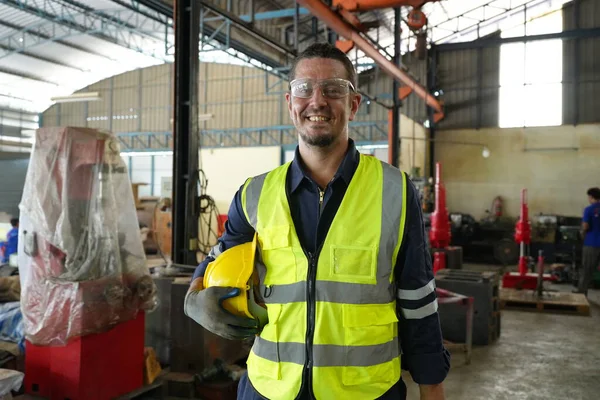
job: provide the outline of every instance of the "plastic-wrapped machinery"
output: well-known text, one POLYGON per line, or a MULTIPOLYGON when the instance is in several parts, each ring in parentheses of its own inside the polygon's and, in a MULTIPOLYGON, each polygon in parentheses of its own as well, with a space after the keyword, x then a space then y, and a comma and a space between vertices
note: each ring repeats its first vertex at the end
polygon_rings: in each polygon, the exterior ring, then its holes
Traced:
POLYGON ((93 129, 68 128, 42 128, 37 131, 20 206, 19 265, 22 286, 21 301, 26 339, 37 345, 61 345, 73 338, 107 330, 119 323, 135 318, 139 311, 153 309, 156 305, 156 290, 147 268, 131 186, 126 166, 121 158, 117 139, 114 135, 93 129))

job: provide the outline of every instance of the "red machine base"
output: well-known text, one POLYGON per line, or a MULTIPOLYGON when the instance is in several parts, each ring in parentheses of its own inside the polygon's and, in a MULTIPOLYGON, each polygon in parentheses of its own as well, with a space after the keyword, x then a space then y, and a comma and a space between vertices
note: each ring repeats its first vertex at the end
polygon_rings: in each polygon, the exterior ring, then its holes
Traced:
MULTIPOLYGON (((534 290, 537 288, 538 278, 538 273, 528 273, 522 276, 520 273, 516 273, 506 273, 503 277, 503 288, 527 289, 534 290)), ((543 274, 542 278, 544 282, 545 281, 554 281, 557 279, 550 274, 543 274)))
POLYGON ((144 352, 144 313, 140 312, 135 319, 119 324, 109 331, 76 339, 65 346, 38 346, 26 341, 25 376, 25 393, 53 400, 107 400, 133 391, 143 386, 144 352))

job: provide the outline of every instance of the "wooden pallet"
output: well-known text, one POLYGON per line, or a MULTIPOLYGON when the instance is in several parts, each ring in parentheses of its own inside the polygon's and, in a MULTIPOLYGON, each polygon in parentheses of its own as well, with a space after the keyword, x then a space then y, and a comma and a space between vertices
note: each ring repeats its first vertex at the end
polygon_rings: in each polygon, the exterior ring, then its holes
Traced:
POLYGON ((515 310, 571 314, 590 316, 590 305, 585 295, 565 292, 544 292, 542 297, 538 298, 536 293, 530 290, 500 289, 500 305, 501 309, 511 309, 515 310))

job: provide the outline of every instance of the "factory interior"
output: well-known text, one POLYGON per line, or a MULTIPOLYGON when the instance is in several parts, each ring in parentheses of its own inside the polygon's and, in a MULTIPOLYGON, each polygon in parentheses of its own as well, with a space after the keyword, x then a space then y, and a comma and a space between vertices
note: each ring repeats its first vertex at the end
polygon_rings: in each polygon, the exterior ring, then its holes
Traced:
POLYGON ((600 0, 0 0, 0 400, 233 399, 595 400, 600 394, 600 99, 600 0))

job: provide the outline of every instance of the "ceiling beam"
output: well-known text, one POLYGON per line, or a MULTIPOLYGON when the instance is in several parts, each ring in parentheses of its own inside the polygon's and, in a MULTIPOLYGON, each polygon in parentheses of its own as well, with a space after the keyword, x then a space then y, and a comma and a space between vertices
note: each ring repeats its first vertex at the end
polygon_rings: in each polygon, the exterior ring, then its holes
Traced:
MULTIPOLYGON (((86 5, 78 1, 72 0, 59 0, 62 2, 84 11, 85 14, 93 14, 97 16, 102 18, 105 22, 111 22, 119 24, 119 25, 130 29, 137 30, 139 27, 122 19, 115 15, 111 15, 103 12, 92 7, 86 5)), ((167 24, 168 21, 154 21, 163 24, 167 24)), ((150 35, 149 35, 151 38, 156 38, 150 35)))
POLYGON ((291 56, 295 56, 296 52, 292 49, 260 32, 255 29, 248 23, 236 15, 213 4, 208 1, 201 1, 202 5, 206 8, 223 17, 231 21, 234 26, 251 36, 270 46, 285 55, 291 56))
MULTIPOLYGON (((257 61, 273 68, 283 68, 287 63, 283 62, 279 59, 276 59, 261 49, 262 42, 259 42, 258 39, 251 38, 246 35, 246 38, 238 37, 229 37, 222 32, 217 32, 217 27, 210 26, 208 23, 204 23, 202 34, 206 37, 213 37, 218 42, 222 44, 228 44, 230 48, 236 52, 240 52, 257 61), (247 43, 252 39, 261 44, 253 47, 247 43)), ((172 4, 168 4, 159 0, 136 0, 140 3, 149 8, 166 16, 173 16, 173 8, 172 4)))
POLYGON ((166 17, 165 15, 158 12, 150 8, 146 7, 136 0, 111 0, 112 2, 146 17, 157 22, 164 23, 168 23, 170 18, 166 17), (145 8, 143 10, 140 6, 145 8))
POLYGON ((88 72, 81 68, 53 59, 39 55, 34 54, 30 52, 24 51, 19 51, 19 49, 7 46, 0 44, 0 49, 11 52, 21 54, 25 56, 49 63, 54 64, 59 66, 76 70, 82 72, 88 72))
POLYGON ((0 67, 0 73, 3 73, 15 76, 22 78, 53 85, 57 86, 61 85, 55 82, 49 81, 41 77, 36 76, 31 74, 29 74, 4 67, 0 67))
POLYGON ((436 45, 435 49, 439 51, 448 51, 472 49, 480 48, 495 47, 510 43, 521 43, 545 40, 560 39, 564 40, 573 39, 583 39, 600 37, 600 28, 585 28, 583 29, 576 29, 563 31, 554 33, 502 38, 496 37, 475 40, 467 42, 447 43, 436 45))
POLYGON ((53 30, 58 30, 52 36, 65 37, 83 33, 100 39, 167 62, 171 59, 163 53, 158 53, 147 50, 154 48, 158 41, 166 41, 166 37, 156 37, 164 34, 164 24, 152 25, 149 31, 143 31, 141 25, 148 21, 140 21, 140 25, 134 25, 119 18, 119 13, 124 10, 113 11, 114 15, 106 13, 98 13, 87 10, 85 6, 80 6, 70 0, 65 0, 58 4, 48 1, 38 2, 34 0, 0 0, 0 4, 4 4, 54 23, 53 30))
POLYGON ((116 61, 116 60, 104 54, 99 53, 88 48, 74 44, 61 40, 53 40, 52 36, 36 31, 30 28, 26 28, 21 26, 10 23, 6 21, 0 20, 0 25, 13 29, 22 33, 24 36, 29 35, 34 36, 45 41, 52 41, 63 46, 67 47, 83 52, 96 56, 104 58, 112 61, 116 61))
POLYGON ((30 122, 31 121, 37 122, 38 114, 39 113, 12 108, 0 107, 0 117, 5 116, 3 117, 9 116, 22 119, 22 120, 30 122))

